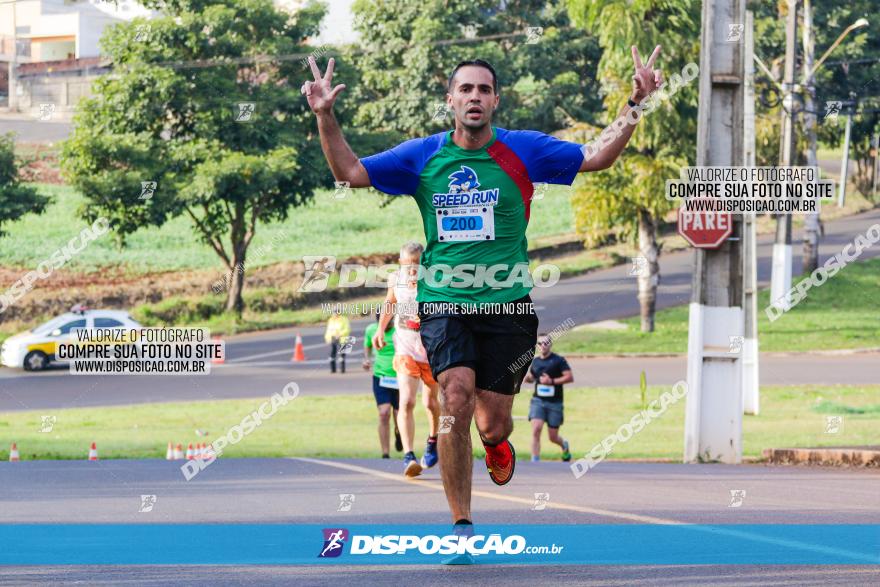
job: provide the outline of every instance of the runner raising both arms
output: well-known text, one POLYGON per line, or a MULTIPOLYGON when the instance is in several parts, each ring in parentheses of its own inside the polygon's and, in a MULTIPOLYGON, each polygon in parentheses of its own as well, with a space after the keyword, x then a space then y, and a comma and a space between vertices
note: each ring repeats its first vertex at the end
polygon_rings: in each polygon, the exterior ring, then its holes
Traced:
MULTIPOLYGON (((465 61, 456 66, 448 79, 446 103, 454 114, 455 129, 407 141, 387 151, 360 160, 347 144, 333 112, 333 104, 346 85, 333 86, 334 59, 330 59, 323 76, 312 56, 308 58, 314 79, 304 83, 302 89, 316 118, 323 150, 336 181, 347 181, 352 188, 372 186, 390 195, 413 195, 421 213, 427 245, 420 261, 428 277, 450 267, 469 269, 475 274, 466 280, 420 279, 418 286, 420 335, 426 349, 434 378, 440 382, 441 418, 452 424, 447 434, 441 424, 439 440, 442 479, 456 533, 468 533, 471 526, 472 453, 470 427, 474 420, 486 452, 485 460, 492 482, 501 485, 508 483, 514 474, 515 454, 508 438, 512 431, 511 407, 526 371, 536 343, 538 320, 530 304, 526 232, 534 183, 572 184, 578 172, 603 170, 613 164, 633 134, 635 125, 615 122, 603 134, 602 147, 585 158, 582 145, 559 140, 537 131, 509 131, 490 124, 500 101, 496 74, 491 65, 482 60, 465 61), (463 316, 455 304, 508 303, 515 312, 463 316)), ((644 64, 633 45, 633 93, 619 116, 624 117, 661 84, 661 71, 652 69, 660 50, 659 45, 644 64)))

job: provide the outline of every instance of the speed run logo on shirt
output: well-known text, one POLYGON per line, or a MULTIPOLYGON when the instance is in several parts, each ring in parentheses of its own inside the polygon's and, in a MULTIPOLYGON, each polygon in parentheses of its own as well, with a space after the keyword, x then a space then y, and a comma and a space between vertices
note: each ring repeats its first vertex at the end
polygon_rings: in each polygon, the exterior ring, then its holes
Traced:
POLYGON ((434 193, 433 198, 433 204, 435 208, 456 206, 475 205, 494 205, 498 204, 499 189, 495 188, 487 190, 478 191, 480 184, 477 174, 472 168, 462 165, 460 169, 449 175, 448 193, 434 193))

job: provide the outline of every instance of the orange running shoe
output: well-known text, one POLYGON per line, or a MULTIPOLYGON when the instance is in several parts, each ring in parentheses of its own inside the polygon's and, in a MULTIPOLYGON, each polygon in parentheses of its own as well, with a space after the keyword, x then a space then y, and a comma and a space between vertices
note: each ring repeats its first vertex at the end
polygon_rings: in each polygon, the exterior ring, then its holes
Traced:
POLYGON ((491 479, 495 484, 500 486, 506 484, 512 479, 515 469, 515 451, 513 446, 507 439, 503 444, 493 447, 489 447, 484 444, 486 451, 485 462, 491 479))

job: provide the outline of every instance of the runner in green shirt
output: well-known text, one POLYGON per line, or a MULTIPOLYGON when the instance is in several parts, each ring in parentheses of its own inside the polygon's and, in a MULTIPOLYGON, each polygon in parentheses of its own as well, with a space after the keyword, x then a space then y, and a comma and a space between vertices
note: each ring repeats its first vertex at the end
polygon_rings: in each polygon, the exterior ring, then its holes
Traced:
POLYGON ((372 363, 373 379, 373 391, 378 410, 378 431, 382 453, 382 458, 389 458, 389 419, 393 414, 395 441, 395 448, 399 453, 403 449, 401 437, 396 423, 399 405, 399 393, 395 370, 393 366, 394 350, 393 338, 394 330, 393 324, 386 330, 384 340, 386 344, 381 349, 377 349, 373 359, 373 350, 372 339, 378 327, 380 313, 376 312, 376 322, 367 326, 364 336, 365 359, 363 363, 363 369, 369 370, 372 363))
POLYGON ((662 84, 661 72, 652 68, 661 48, 657 46, 644 65, 635 46, 631 47, 634 69, 632 94, 617 119, 602 132, 597 143, 586 146, 560 140, 537 131, 501 129, 491 124, 500 100, 495 69, 484 60, 463 61, 454 68, 447 82, 446 104, 454 114, 454 129, 407 141, 387 151, 359 159, 346 142, 333 111, 334 102, 346 85, 333 85, 334 58, 330 60, 323 76, 313 56, 308 59, 313 76, 301 89, 316 117, 323 151, 336 181, 346 182, 350 188, 373 187, 388 194, 413 196, 421 212, 427 245, 420 261, 425 273, 418 285, 420 333, 434 378, 440 383, 442 412, 439 434, 441 474, 456 533, 471 527, 472 452, 470 426, 475 421, 485 450, 490 479, 499 486, 510 482, 515 469, 515 453, 508 439, 513 429, 512 403, 534 354, 539 322, 528 294, 532 285, 528 272, 525 235, 535 183, 571 184, 579 172, 608 169, 625 148, 642 113, 638 105, 662 84), (477 307, 476 315, 461 305, 477 307))

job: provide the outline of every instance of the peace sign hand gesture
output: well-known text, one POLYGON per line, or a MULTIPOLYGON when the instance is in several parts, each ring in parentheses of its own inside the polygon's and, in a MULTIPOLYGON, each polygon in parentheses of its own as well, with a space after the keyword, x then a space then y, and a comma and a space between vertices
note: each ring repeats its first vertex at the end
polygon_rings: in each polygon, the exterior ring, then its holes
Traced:
POLYGON ((633 77, 633 91, 631 99, 636 102, 640 102, 658 88, 662 83, 662 72, 658 69, 653 69, 655 61, 661 50, 661 46, 657 45, 646 64, 642 64, 637 47, 634 44, 631 48, 635 69, 635 73, 633 77))
POLYGON ((301 92, 306 96, 309 106, 315 114, 321 114, 331 112, 336 98, 341 91, 346 88, 345 84, 338 85, 334 88, 331 83, 335 64, 335 60, 330 57, 326 71, 322 76, 313 56, 309 56, 308 61, 315 81, 306 81, 301 88, 301 92))

